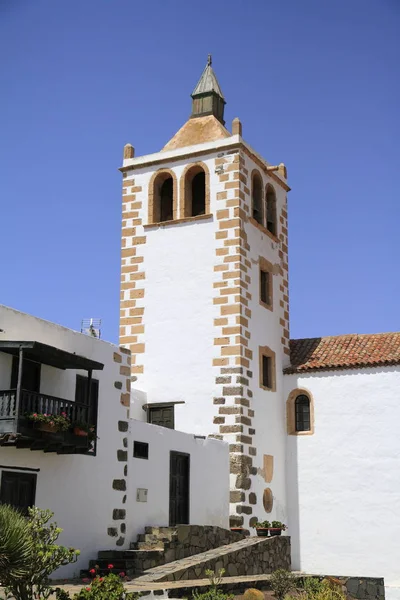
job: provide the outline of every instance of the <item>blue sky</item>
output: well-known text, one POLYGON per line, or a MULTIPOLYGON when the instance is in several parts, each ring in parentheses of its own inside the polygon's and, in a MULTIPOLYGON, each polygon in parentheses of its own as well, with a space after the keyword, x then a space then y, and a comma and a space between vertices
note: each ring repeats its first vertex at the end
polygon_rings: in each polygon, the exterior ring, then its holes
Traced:
POLYGON ((0 29, 1 77, 0 114, 1 284, 0 302, 78 330, 83 317, 102 317, 104 339, 118 341, 121 184, 120 167, 124 143, 133 143, 137 155, 158 151, 181 126, 190 113, 190 94, 199 77, 209 52, 227 102, 226 117, 228 128, 236 115, 242 120, 244 138, 271 163, 285 162, 289 175, 289 232, 291 337, 301 337, 400 330, 399 303, 400 210, 399 123, 400 3, 396 0, 204 0, 200 3, 183 0, 0 0, 0 29))

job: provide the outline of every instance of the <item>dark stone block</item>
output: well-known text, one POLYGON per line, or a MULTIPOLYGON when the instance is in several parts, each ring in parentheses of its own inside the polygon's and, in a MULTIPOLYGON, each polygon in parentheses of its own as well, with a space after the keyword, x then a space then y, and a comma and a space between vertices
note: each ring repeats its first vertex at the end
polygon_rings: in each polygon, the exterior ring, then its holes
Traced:
POLYGON ((127 499, 127 495, 124 495, 122 501, 123 504, 125 504, 127 499))
POLYGON ((121 450, 117 450, 117 458, 119 462, 127 462, 128 458, 128 456, 127 451, 121 450))
POLYGON ((249 495, 249 502, 251 505, 255 505, 257 502, 257 497, 255 493, 253 492, 252 491, 249 495))
POLYGON ((114 383, 114 387, 117 389, 121 390, 122 388, 122 382, 118 381, 115 381, 114 383))
POLYGON ((124 476, 126 477, 128 473, 128 467, 126 464, 124 467, 124 476))
POLYGON ((252 514, 253 510, 251 507, 243 505, 238 505, 236 508, 236 512, 239 514, 252 514))
POLYGON ((223 387, 223 391, 222 392, 224 396, 242 396, 243 392, 243 388, 240 386, 226 386, 228 387, 223 387))
POLYGON ((112 484, 112 488, 116 490, 122 491, 126 491, 126 481, 123 479, 114 479, 112 484))
POLYGON ((124 523, 123 522, 120 526, 120 532, 123 534, 125 534, 126 530, 126 524, 124 523))
POLYGON ((107 529, 107 531, 108 535, 112 537, 116 537, 118 534, 117 528, 111 527, 107 529))
POLYGON ((124 509, 114 509, 113 512, 113 520, 122 520, 126 518, 126 510, 124 509))
POLYGON ((127 432, 128 430, 128 422, 124 421, 118 421, 118 430, 121 432, 127 432))
POLYGON ((216 377, 215 383, 218 384, 230 384, 232 379, 231 376, 218 376, 220 377, 216 377))
POLYGON ((248 431, 249 435, 253 436, 251 435, 255 435, 255 429, 253 428, 248 428, 250 429, 248 431))
POLYGON ((214 398, 213 401, 214 404, 225 404, 225 398, 221 397, 217 397, 219 398, 214 398))
POLYGON ((116 542, 117 547, 118 546, 122 546, 124 544, 125 540, 125 538, 121 536, 116 542))
POLYGON ((128 440, 127 438, 123 438, 123 444, 124 448, 127 448, 128 446, 128 440))

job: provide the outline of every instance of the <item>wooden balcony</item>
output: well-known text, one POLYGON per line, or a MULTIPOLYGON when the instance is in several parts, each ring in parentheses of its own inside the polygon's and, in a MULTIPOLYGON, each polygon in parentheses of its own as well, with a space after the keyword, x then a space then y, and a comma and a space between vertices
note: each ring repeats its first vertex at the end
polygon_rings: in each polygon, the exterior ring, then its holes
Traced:
POLYGON ((34 413, 53 415, 60 415, 64 413, 70 419, 71 423, 78 421, 89 425, 90 405, 83 404, 44 394, 21 389, 19 403, 17 401, 17 388, 9 390, 0 390, 0 446, 13 446, 19 448, 29 448, 33 450, 41 450, 45 452, 55 452, 59 454, 68 454, 85 453, 89 451, 91 446, 87 436, 76 436, 72 430, 52 432, 40 430, 40 423, 35 423, 26 417, 34 413))

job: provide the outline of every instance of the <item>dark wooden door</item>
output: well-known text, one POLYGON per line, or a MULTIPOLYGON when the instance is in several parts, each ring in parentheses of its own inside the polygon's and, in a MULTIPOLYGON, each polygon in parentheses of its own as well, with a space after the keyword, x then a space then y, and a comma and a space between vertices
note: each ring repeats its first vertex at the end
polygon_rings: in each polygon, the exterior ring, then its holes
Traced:
POLYGON ((189 524, 190 480, 190 455, 172 451, 170 453, 170 520, 169 525, 173 526, 181 524, 189 524))
POLYGON ((36 482, 37 477, 36 474, 30 473, 23 473, 7 471, 3 471, 1 479, 0 498, 0 503, 10 505, 19 510, 22 514, 26 515, 29 507, 33 506, 35 502, 36 482))

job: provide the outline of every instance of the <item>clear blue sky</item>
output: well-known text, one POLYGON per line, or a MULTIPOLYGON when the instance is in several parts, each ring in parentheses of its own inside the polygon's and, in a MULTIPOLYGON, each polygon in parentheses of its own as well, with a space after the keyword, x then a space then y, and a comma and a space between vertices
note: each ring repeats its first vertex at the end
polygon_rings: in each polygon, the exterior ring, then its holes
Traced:
POLYGON ((179 128, 190 113, 190 94, 203 68, 209 52, 227 102, 226 117, 228 128, 236 115, 242 120, 244 138, 271 163, 286 162, 289 175, 289 224, 291 337, 400 330, 399 301, 400 211, 399 128, 400 0, 203 0, 199 2, 173 0, 0 0, 0 114, 1 284, 0 302, 79 330, 81 317, 102 317, 104 339, 118 340, 121 183, 120 167, 124 143, 133 143, 137 155, 158 151, 179 128))

